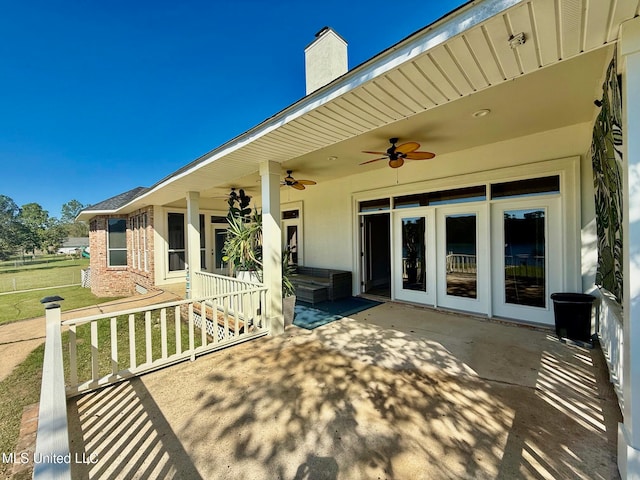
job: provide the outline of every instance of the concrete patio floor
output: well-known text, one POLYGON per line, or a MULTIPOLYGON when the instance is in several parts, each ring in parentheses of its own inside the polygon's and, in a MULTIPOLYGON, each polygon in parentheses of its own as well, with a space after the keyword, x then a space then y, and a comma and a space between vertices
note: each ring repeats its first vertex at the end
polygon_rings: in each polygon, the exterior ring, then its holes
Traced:
POLYGON ((72 451, 86 454, 87 464, 74 464, 74 478, 287 479, 461 479, 564 478, 617 479, 616 436, 620 413, 600 350, 562 344, 549 332, 393 303, 387 303, 311 331, 289 326, 283 336, 263 338, 85 395, 69 402, 72 451))

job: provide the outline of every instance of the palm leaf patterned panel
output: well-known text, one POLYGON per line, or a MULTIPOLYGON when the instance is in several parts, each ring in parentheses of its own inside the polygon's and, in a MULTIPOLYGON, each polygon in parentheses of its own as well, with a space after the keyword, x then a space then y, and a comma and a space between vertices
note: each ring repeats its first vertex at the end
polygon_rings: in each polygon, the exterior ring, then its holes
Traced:
POLYGON ((622 143, 622 107, 621 88, 616 66, 616 52, 608 68, 603 88, 602 107, 594 125, 591 152, 594 178, 598 253, 598 262, 596 276, 596 284, 614 295, 618 302, 622 304, 623 292, 622 247, 622 222, 623 218, 622 201, 622 172, 623 164, 622 143))

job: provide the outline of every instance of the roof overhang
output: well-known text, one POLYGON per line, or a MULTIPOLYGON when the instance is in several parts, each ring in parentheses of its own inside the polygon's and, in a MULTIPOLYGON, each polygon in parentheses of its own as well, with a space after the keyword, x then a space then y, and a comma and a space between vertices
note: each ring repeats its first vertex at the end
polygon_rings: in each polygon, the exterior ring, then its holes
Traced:
POLYGON ((591 101, 597 97, 604 71, 612 53, 609 46, 617 41, 620 23, 639 14, 638 0, 603 0, 586 4, 569 0, 485 0, 468 3, 381 53, 251 129, 169 175, 113 213, 126 213, 147 205, 180 205, 188 191, 199 191, 202 198, 220 195, 256 175, 260 163, 269 160, 315 173, 315 179, 328 179, 356 173, 363 158, 359 151, 366 148, 383 147, 390 136, 415 139, 439 154, 499 140, 505 135, 517 136, 592 120, 596 110, 591 101), (482 125, 469 123, 469 115, 476 109, 489 107, 498 104, 496 115, 482 125), (512 49, 508 38, 523 32, 525 43, 512 49), (340 163, 326 167, 326 157, 340 157, 340 163))

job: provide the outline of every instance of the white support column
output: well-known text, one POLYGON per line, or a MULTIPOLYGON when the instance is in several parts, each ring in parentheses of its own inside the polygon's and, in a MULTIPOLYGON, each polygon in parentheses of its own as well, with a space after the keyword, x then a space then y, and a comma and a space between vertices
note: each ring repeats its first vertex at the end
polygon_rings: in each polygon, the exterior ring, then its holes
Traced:
POLYGON ((187 192, 187 230, 186 234, 187 276, 187 298, 192 298, 195 291, 197 297, 197 289, 194 289, 194 272, 198 272, 201 270, 200 247, 200 231, 199 208, 199 192, 187 192))
POLYGON ((623 197, 623 246, 624 302, 623 331, 624 335, 623 362, 623 394, 624 404, 623 415, 624 423, 619 424, 618 443, 618 465, 623 479, 640 479, 640 17, 623 23, 621 31, 620 54, 620 63, 623 74, 623 140, 624 144, 623 197))
POLYGON ((268 289, 267 310, 271 334, 280 334, 284 332, 284 321, 282 311, 282 255, 280 193, 280 180, 281 166, 276 162, 268 161, 260 164, 260 170, 262 190, 263 254, 263 282, 268 289))

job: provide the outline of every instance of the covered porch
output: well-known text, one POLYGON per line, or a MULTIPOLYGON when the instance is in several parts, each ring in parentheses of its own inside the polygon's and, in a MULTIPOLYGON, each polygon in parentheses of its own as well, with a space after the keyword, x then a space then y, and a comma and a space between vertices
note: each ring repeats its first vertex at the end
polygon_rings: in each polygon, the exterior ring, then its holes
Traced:
POLYGON ((143 376, 70 400, 68 408, 71 451, 88 462, 72 464, 73 478, 294 478, 299 479, 442 478, 619 478, 616 463, 616 440, 620 411, 600 352, 560 343, 550 332, 389 302, 309 332, 289 326, 283 335, 264 338, 143 376))
MULTIPOLYGON (((117 400, 120 391, 135 387, 177 441, 168 454, 162 448, 158 458, 187 455, 194 477, 304 476, 310 470, 328 472, 329 478, 402 477, 407 470, 428 472, 427 477, 507 477, 521 468, 533 477, 616 477, 600 454, 609 451, 617 428, 600 409, 614 380, 625 418, 618 426, 618 464, 624 478, 636 478, 639 470, 640 413, 637 391, 639 363, 638 280, 638 108, 640 68, 640 21, 637 1, 586 2, 579 15, 572 15, 574 2, 538 0, 486 1, 469 3, 310 94, 250 130, 211 151, 114 208, 89 210, 84 215, 121 223, 121 237, 134 240, 121 255, 122 265, 107 264, 107 274, 144 278, 158 287, 186 277, 191 289, 200 270, 215 272, 219 221, 224 218, 229 189, 245 189, 263 215, 264 299, 267 333, 286 334, 214 354, 224 368, 192 364, 171 368, 172 378, 153 384, 164 372, 86 396, 75 408, 100 425, 101 394, 117 400), (560 345, 543 329, 517 328, 522 336, 494 344, 496 331, 474 336, 475 329, 425 307, 418 324, 404 311, 382 316, 388 329, 345 320, 307 335, 283 329, 280 262, 289 221, 284 212, 295 212, 299 265, 352 271, 354 296, 378 287, 389 298, 484 316, 478 325, 512 329, 491 319, 506 318, 542 328, 554 324, 550 293, 570 290, 600 295, 600 332, 611 373, 600 377, 585 394, 583 382, 595 377, 595 353, 560 345), (438 156, 426 162, 409 162, 400 168, 390 160, 369 165, 365 149, 385 150, 392 138, 418 143, 438 156), (506 252, 508 226, 526 221, 541 233, 525 262, 522 251, 506 252), (609 276, 615 279, 617 296, 611 306, 600 277, 601 240, 608 236, 615 251, 609 276), (409 275, 406 258, 411 230, 418 231, 421 275, 409 275), (296 178, 313 179, 318 184, 300 192, 282 179, 291 170, 296 178), (615 170, 604 182, 594 152, 602 155, 615 170), (448 261, 465 255, 471 270, 458 273, 448 261), (615 185, 617 203, 594 195, 615 185), (199 387, 195 393, 175 387, 196 377, 199 387), (464 242, 455 241, 456 219, 464 219, 464 242), (601 119, 614 126, 600 146, 601 119), (511 294, 516 272, 526 295, 511 294), (593 452, 583 450, 586 437, 598 439, 593 452), (606 236, 597 223, 611 219, 606 236), (385 242, 366 243, 383 232, 385 242), (171 418, 172 405, 184 411, 171 418), (476 277, 462 283, 459 273, 476 277), (386 282, 374 285, 378 273, 386 282)), ((171 472, 181 469, 146 457, 132 460, 135 466, 171 472)), ((85 425, 85 440, 121 445, 85 425)), ((105 238, 109 229, 96 221, 96 231, 105 238)), ((143 453, 155 449, 140 440, 143 453)), ((127 402, 121 418, 130 419, 127 402)))

